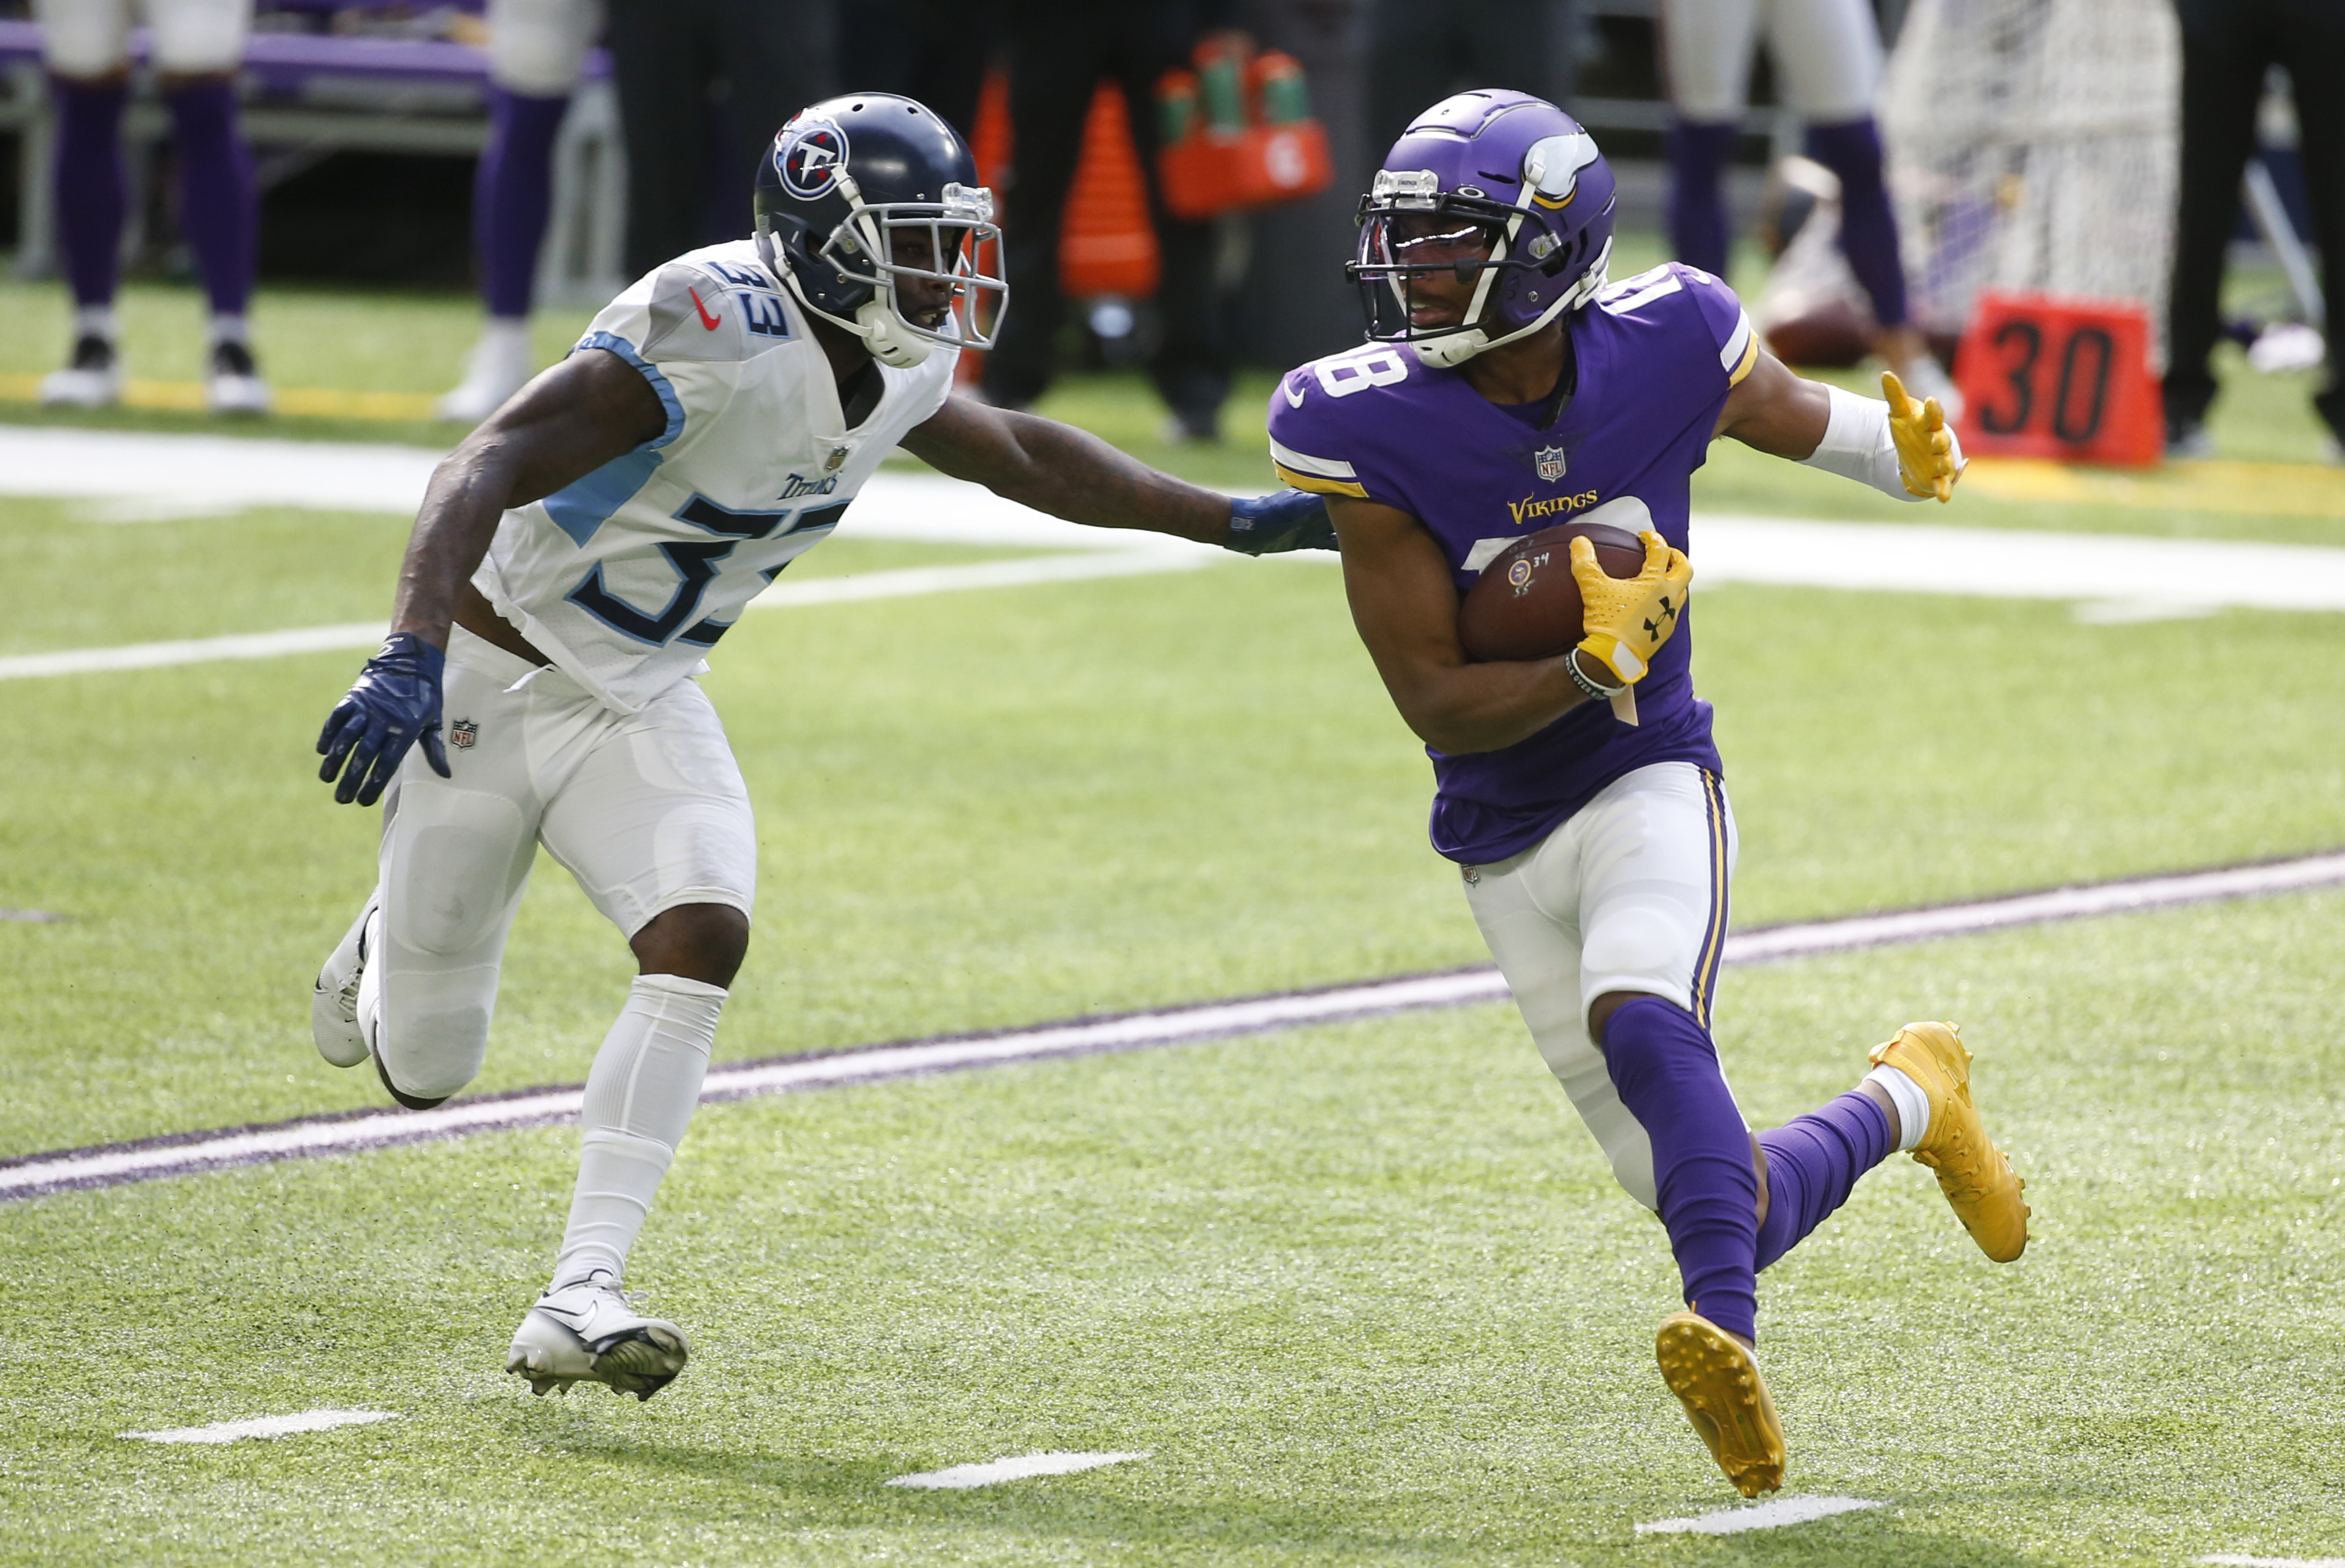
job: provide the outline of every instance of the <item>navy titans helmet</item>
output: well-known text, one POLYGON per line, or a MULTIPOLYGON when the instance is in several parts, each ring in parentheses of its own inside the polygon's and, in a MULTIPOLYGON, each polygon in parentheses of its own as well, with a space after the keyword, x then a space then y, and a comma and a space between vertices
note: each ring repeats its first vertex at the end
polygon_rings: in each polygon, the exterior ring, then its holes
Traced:
POLYGON ((954 128, 921 104, 890 93, 858 93, 834 97, 805 107, 779 130, 758 168, 754 200, 758 254, 807 311, 864 339, 874 357, 897 368, 919 364, 936 342, 980 350, 992 346, 1008 301, 1007 283, 985 263, 1000 253, 991 191, 979 184, 973 156, 954 128), (942 322, 928 327, 901 309, 898 290, 905 278, 948 283, 951 301, 942 322), (906 264, 896 253, 908 232, 929 240, 927 264, 906 264))

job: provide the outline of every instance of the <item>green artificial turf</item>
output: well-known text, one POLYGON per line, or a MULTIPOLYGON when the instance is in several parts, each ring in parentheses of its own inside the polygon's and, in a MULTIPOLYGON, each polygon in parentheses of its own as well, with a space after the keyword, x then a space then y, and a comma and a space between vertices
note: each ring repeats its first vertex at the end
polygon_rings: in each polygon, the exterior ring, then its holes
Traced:
MULTIPOLYGON (((762 830, 758 932, 718 1050, 742 1058, 1477 962, 1484 955, 1448 867, 1424 845, 1430 772, 1358 649, 1331 563, 1233 562, 1195 573, 758 613, 727 638, 707 679, 749 780, 762 830)), ((2345 765, 2314 715, 2345 707, 2329 616, 2233 613, 2206 620, 2079 626, 2062 605, 1734 586, 1701 600, 1698 675, 1718 718, 1744 848, 1736 915, 1746 925, 2330 847, 2345 842, 2345 765)), ((349 652, 10 683, 0 708, 0 753, 12 759, 0 835, 0 906, 56 911, 60 923, 0 922, 0 1004, 25 1047, 0 1057, 0 1155, 375 1103, 375 1085, 315 1058, 303 1014, 308 983, 372 881, 374 814, 332 805, 314 777, 313 737, 359 657, 349 652)), ((625 983, 626 952, 563 874, 547 864, 520 920, 482 1090, 580 1079, 625 983)), ((249 628, 228 615, 182 633, 249 628)))
POLYGON ((497 1369, 559 1227, 575 1134, 554 1130, 36 1200, 5 1215, 0 1384, 16 1418, 0 1453, 0 1561, 33 1563, 795 1563, 2168 1565, 2215 1551, 2317 1557, 2345 1550, 2336 1503, 2340 1227, 2339 983, 2327 959, 2345 932, 2338 894, 2100 921, 1733 972, 1721 997, 1721 1044, 1753 1120, 1769 1125, 1847 1086, 1867 1044, 1910 1014, 1956 1014, 1979 1054, 1977 1096, 2030 1182, 2035 1238, 2019 1264, 1991 1266, 1967 1242, 1924 1172, 1896 1157, 1761 1284, 1761 1346, 1790 1440, 1789 1492, 1879 1500, 1882 1510, 1730 1539, 1635 1536, 1633 1526, 1733 1502, 1653 1370, 1650 1333, 1675 1289, 1660 1231, 1618 1190, 1504 1006, 708 1108, 685 1144, 633 1271, 699 1347, 683 1379, 647 1406, 590 1389, 537 1402, 497 1369), (1148 1451, 1137 1463, 969 1492, 890 1490, 890 1476, 1045 1450, 1148 1451), (227 1446, 149 1447, 117 1434, 320 1407, 396 1410, 384 1424, 227 1446))
MULTIPOLYGON (((635 1281, 696 1335, 694 1368, 657 1401, 532 1401, 498 1370, 504 1337, 544 1273, 574 1169, 574 1133, 525 1134, 0 1206, 0 1388, 18 1418, 0 1442, 0 1563, 365 1562, 2090 1564, 2340 1553, 2337 1323, 2340 894, 2119 919, 1735 972, 1720 1003, 1721 1048, 1754 1122, 1771 1125, 1847 1086, 1866 1046, 1911 1016, 1956 1016, 1980 1054, 1980 1096, 2030 1179, 2037 1240, 2015 1268, 1981 1261, 1919 1171, 1899 1160, 1762 1285, 1764 1343, 1793 1448, 1790 1491, 1883 1499, 1885 1510, 1721 1541, 1630 1531, 1731 1501, 1652 1372, 1650 1332, 1675 1293, 1661 1235, 1616 1188, 1504 1007, 715 1107, 702 1114, 636 1257, 635 1281), (902 1472, 1057 1448, 1152 1451, 1141 1463, 969 1493, 884 1489, 902 1472), (397 1422, 226 1447, 147 1447, 115 1434, 322 1407, 395 1409, 397 1422)), ((726 638, 708 678, 759 809, 758 930, 716 1047, 738 1059, 1482 962, 1452 869, 1423 843, 1430 774, 1356 644, 1332 562, 1228 562, 1201 572, 760 612, 726 638)), ((1743 838, 1735 918, 1746 926, 2345 845, 2344 677, 2334 616, 2236 611, 2204 619, 2085 626, 2062 604, 1731 586, 1700 594, 1700 659, 1743 838)), ((0 920, 0 1156, 380 1104, 369 1076, 326 1068, 308 1042, 307 986, 371 881, 374 813, 331 806, 310 748, 356 652, 0 683, 0 909, 57 911, 55 924, 0 920)), ((385 614, 405 520, 276 510, 133 524, 85 505, 0 499, 0 654, 312 626, 385 614)), ((565 874, 546 862, 520 916, 482 1091, 582 1079, 632 965, 565 874)), ((2001 499, 1911 508, 1723 446, 1695 483, 1707 509, 2337 544, 2327 517, 2001 499)), ((455 378, 473 322, 467 300, 267 297, 261 343, 282 383, 434 392, 455 378)), ((1267 484, 1254 375, 1219 449, 1166 445, 1138 378, 1071 378, 1043 406, 1203 483, 1267 484)), ((2229 456, 2309 457, 2299 385, 2235 376, 2216 426, 2229 456)), ((177 378, 197 321, 187 290, 132 289, 126 301, 138 373, 177 378)), ((56 350, 50 292, 0 287, 0 375, 46 369, 56 350)), ((992 558, 1007 552, 857 541, 850 526, 797 575, 992 558)), ((269 433, 447 442, 447 426, 280 419, 269 433)), ((217 430, 198 415, 127 413, 79 423, 217 430)), ((577 323, 543 321, 548 357, 577 323)))

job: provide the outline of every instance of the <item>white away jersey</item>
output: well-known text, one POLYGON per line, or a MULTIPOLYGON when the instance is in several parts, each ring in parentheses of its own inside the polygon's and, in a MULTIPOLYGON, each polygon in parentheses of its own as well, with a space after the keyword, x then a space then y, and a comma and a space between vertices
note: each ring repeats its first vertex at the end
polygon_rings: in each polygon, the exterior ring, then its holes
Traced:
POLYGON ((758 260, 753 241, 740 240, 690 252, 638 280, 600 311, 577 346, 618 353, 645 377, 667 410, 662 434, 538 503, 506 512, 473 581, 496 609, 553 662, 614 709, 631 713, 694 672, 745 606, 797 556, 827 535, 861 486, 907 433, 939 411, 951 388, 958 351, 941 347, 913 370, 878 366, 885 395, 861 425, 847 430, 830 366, 796 303, 758 260))

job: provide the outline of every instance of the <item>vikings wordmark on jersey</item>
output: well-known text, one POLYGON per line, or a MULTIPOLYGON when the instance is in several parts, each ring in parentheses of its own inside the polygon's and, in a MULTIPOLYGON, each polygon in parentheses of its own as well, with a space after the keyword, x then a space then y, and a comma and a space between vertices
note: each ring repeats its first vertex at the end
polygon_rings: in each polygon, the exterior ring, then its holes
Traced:
MULTIPOLYGON (((1754 366, 1759 342, 1735 294, 1712 275, 1674 263, 1611 284, 1568 320, 1577 382, 1549 427, 1537 428, 1548 404, 1492 404, 1457 370, 1427 363, 1406 347, 1374 343, 1293 370, 1269 401, 1273 458, 1283 479, 1300 489, 1376 501, 1416 516, 1444 549, 1461 595, 1515 539, 1557 523, 1589 516, 1632 530, 1650 526, 1689 555, 1690 476, 1701 463, 1726 395, 1754 366)), ((1539 733, 1499 751, 1454 757, 1432 751, 1438 786, 1432 823, 1435 848, 1457 861, 1487 865, 1530 847, 1622 773, 1656 762, 1684 759, 1718 772, 1708 708, 1691 693, 1690 623, 1664 646, 1637 688, 1638 723, 1632 728, 1599 704, 1577 708, 1539 733)))

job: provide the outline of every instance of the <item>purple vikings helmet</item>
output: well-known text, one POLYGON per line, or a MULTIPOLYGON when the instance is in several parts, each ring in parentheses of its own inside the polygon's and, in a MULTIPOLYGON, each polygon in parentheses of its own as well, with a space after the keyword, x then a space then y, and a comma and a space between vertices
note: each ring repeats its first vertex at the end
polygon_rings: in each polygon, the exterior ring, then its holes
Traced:
POLYGON ((1489 348, 1528 335, 1589 299, 1605 283, 1616 208, 1614 178, 1591 137, 1569 116, 1546 101, 1515 90, 1482 89, 1456 94, 1419 115, 1392 148, 1360 207, 1358 254, 1345 271, 1361 289, 1370 341, 1407 342, 1428 365, 1454 366, 1489 348), (1410 281, 1443 270, 1477 284, 1462 324, 1419 330, 1410 323, 1410 281), (1395 232, 1404 219, 1441 219, 1430 233, 1395 232))

